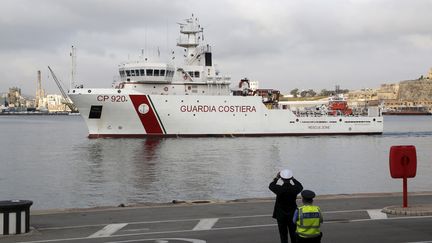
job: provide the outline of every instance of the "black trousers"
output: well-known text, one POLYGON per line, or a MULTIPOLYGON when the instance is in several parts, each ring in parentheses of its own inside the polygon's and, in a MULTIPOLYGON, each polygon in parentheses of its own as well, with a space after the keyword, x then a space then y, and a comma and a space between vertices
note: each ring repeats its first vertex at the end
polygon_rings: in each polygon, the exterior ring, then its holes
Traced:
POLYGON ((292 217, 288 217, 284 219, 277 219, 278 226, 281 242, 282 243, 288 243, 288 232, 292 243, 295 243, 296 241, 296 226, 292 220, 292 217))
POLYGON ((322 234, 321 232, 320 236, 312 238, 305 238, 301 237, 298 235, 296 235, 297 239, 296 243, 319 243, 321 242, 322 234))

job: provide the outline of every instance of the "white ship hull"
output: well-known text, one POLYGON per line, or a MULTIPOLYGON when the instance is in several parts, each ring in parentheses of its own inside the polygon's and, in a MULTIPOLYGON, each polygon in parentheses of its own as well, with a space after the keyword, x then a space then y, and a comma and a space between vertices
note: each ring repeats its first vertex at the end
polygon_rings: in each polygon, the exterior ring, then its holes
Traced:
POLYGON ((287 109, 268 109, 259 96, 224 96, 182 95, 146 95, 133 90, 107 89, 76 89, 68 94, 78 108, 88 127, 90 137, 130 137, 153 136, 260 136, 283 135, 314 135, 337 134, 381 134, 383 130, 383 116, 374 117, 364 116, 297 116, 291 111, 287 109), (101 108, 100 114, 92 118, 90 112, 92 106, 101 108))

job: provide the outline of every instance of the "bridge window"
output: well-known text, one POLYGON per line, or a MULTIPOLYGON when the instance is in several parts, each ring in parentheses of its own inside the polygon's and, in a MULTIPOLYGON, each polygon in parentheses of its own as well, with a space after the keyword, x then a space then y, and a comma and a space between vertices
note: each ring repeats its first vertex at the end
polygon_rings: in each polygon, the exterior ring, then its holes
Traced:
POLYGON ((140 76, 140 74, 139 70, 135 70, 135 72, 136 76, 140 76))
POLYGON ((160 76, 165 76, 165 70, 160 70, 160 76))
POLYGON ((126 74, 129 78, 130 75, 131 77, 130 70, 126 70, 126 74))
POLYGON ((188 73, 190 77, 194 77, 194 75, 192 71, 189 71, 188 73))
POLYGON ((200 72, 199 71, 195 71, 194 74, 196 78, 199 78, 200 74, 200 72))
POLYGON ((131 76, 135 76, 135 70, 131 70, 131 76))
POLYGON ((144 69, 141 69, 140 72, 140 76, 145 76, 145 74, 144 69))
POLYGON ((125 74, 124 70, 122 70, 118 73, 120 73, 120 77, 124 77, 125 75, 125 74))
POLYGON ((153 69, 146 69, 146 76, 153 76, 153 69))
POLYGON ((167 76, 169 77, 173 77, 174 73, 174 71, 172 70, 167 70, 167 76))
POLYGON ((159 76, 159 71, 160 70, 156 69, 154 71, 154 76, 159 76))

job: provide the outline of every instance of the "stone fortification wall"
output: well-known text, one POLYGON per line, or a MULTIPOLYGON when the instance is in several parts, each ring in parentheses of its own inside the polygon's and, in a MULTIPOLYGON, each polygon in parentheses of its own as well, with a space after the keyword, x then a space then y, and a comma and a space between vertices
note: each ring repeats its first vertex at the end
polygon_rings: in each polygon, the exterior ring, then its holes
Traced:
POLYGON ((396 99, 397 99, 399 91, 399 84, 382 84, 380 88, 377 91, 377 96, 379 100, 396 99))
POLYGON ((399 90, 397 99, 402 100, 421 100, 432 101, 432 79, 421 79, 419 80, 412 80, 404 81, 400 82, 399 86, 399 90))

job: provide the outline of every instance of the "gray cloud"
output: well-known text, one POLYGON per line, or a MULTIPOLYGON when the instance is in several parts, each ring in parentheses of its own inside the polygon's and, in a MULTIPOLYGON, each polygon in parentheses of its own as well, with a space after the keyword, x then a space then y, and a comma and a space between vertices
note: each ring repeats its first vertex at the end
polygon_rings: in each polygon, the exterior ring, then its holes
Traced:
MULTIPOLYGON (((205 38, 213 47, 215 61, 225 73, 231 74, 234 81, 246 76, 252 79, 261 81, 261 87, 274 87, 286 91, 295 88, 331 88, 336 84, 349 88, 377 87, 382 83, 414 78, 426 73, 431 66, 432 36, 430 30, 432 2, 423 0, 404 1, 376 0, 337 0, 321 1, 317 0, 287 1, 278 0, 262 1, 198 1, 194 0, 180 1, 162 0, 158 1, 138 0, 115 1, 111 0, 81 0, 67 1, 45 0, 40 1, 16 0, 3 1, 0 11, 0 59, 2 63, 0 70, 0 92, 12 86, 20 86, 27 93, 34 93, 36 72, 39 68, 46 73, 46 65, 52 65, 67 84, 70 67, 69 53, 71 44, 78 47, 78 77, 89 87, 109 87, 116 72, 117 64, 130 58, 137 58, 142 48, 149 56, 159 47, 165 59, 172 48, 181 57, 182 50, 175 47, 178 30, 177 23, 195 13, 205 28, 205 38)), ((45 80, 44 85, 48 91, 57 91, 53 81, 45 80)))

